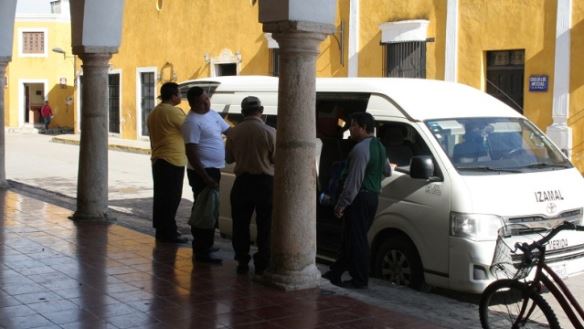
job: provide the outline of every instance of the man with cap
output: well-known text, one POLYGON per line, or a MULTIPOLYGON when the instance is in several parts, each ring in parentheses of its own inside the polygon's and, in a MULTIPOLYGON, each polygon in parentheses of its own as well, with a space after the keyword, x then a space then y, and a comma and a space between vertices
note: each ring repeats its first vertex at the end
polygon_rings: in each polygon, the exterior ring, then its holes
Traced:
POLYGON ((236 178, 231 193, 231 204, 233 227, 233 237, 232 242, 235 253, 235 258, 238 262, 237 273, 243 274, 248 272, 250 241, 250 221, 255 209, 256 219, 258 252, 254 256, 255 275, 261 275, 268 265, 270 257, 270 238, 271 222, 276 130, 264 123, 262 119, 263 107, 259 99, 253 96, 248 96, 242 100, 241 106, 244 120, 231 130, 226 143, 226 163, 235 163, 234 171, 236 178))

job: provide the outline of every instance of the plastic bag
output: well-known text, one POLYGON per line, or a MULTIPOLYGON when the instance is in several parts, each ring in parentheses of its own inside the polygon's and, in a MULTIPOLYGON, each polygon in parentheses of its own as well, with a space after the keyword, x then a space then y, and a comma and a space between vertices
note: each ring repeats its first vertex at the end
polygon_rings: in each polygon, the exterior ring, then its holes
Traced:
POLYGON ((202 229, 215 229, 219 214, 219 189, 206 187, 204 190, 199 193, 193 205, 190 218, 188 224, 195 228, 202 229))

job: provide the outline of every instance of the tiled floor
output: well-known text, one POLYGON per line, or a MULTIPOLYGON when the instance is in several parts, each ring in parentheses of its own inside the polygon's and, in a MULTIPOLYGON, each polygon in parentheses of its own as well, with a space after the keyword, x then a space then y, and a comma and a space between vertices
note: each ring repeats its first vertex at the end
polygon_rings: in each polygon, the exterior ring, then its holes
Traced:
POLYGON ((221 267, 191 263, 191 248, 178 248, 169 244, 156 244, 153 238, 120 226, 97 223, 76 223, 68 219, 71 211, 13 192, 0 192, 0 328, 251 328, 348 328, 438 328, 429 323, 357 301, 325 290, 316 289, 287 293, 267 287, 253 281, 251 276, 236 275, 234 261, 228 261, 221 267))

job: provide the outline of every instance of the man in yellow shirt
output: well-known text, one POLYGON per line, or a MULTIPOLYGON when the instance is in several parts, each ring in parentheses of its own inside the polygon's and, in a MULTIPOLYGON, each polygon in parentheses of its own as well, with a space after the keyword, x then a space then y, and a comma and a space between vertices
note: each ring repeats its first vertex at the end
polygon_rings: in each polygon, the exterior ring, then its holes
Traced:
POLYGON ((186 165, 185 146, 182 136, 181 127, 185 118, 185 114, 180 108, 176 107, 181 101, 179 89, 176 83, 169 82, 162 85, 160 91, 160 102, 149 115, 147 120, 150 137, 153 180, 154 186, 153 209, 153 226, 156 231, 156 240, 160 242, 187 243, 187 239, 180 236, 178 232, 175 217, 182 195, 185 166, 186 165))

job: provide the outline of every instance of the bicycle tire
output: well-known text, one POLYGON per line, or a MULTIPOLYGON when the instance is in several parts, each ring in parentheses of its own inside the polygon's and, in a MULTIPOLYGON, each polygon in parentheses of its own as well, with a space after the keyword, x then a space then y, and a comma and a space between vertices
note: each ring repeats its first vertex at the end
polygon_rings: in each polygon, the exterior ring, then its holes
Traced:
POLYGON ((555 314, 549 305, 540 294, 536 292, 526 284, 515 280, 508 279, 496 281, 489 285, 482 294, 479 306, 479 311, 481 324, 484 329, 497 329, 501 328, 510 329, 517 329, 521 328, 538 329, 542 328, 551 329, 560 329, 559 323, 555 314), (527 320, 523 320, 514 325, 516 321, 524 302, 528 303, 527 309, 532 309, 528 316, 527 320))

